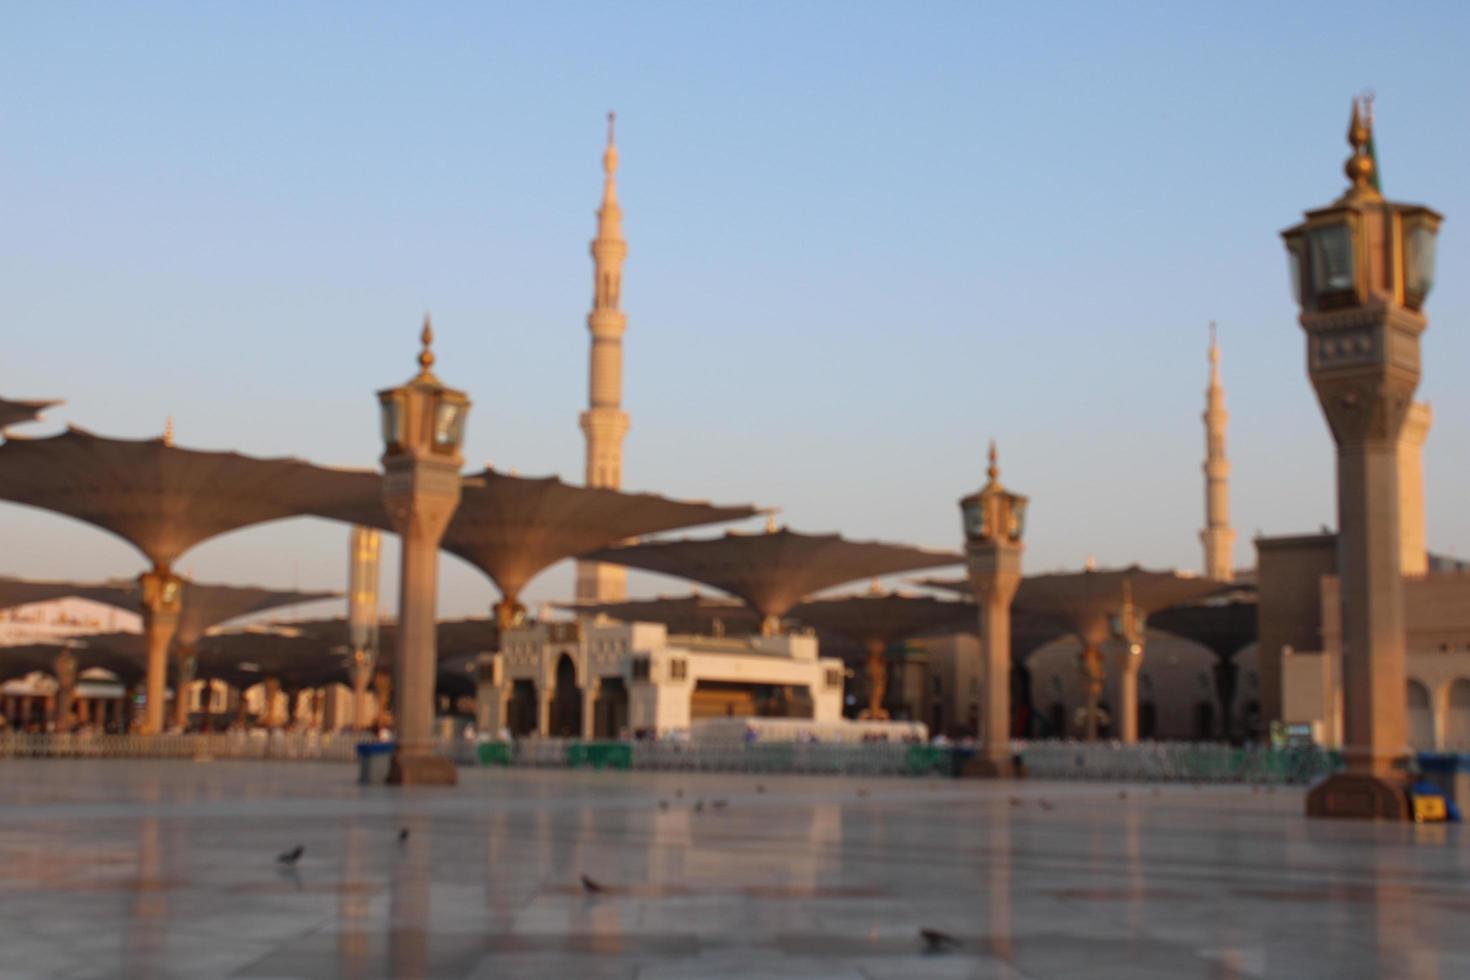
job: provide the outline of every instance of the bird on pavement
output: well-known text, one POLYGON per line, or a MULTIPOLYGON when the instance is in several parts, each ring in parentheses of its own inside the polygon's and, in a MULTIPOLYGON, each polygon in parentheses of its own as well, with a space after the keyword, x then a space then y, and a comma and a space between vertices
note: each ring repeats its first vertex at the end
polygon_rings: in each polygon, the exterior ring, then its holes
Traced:
POLYGON ((919 934, 925 946, 925 953, 942 953, 959 946, 959 940, 953 936, 938 930, 929 928, 920 928, 919 934))
POLYGON ((409 828, 405 827, 398 832, 397 839, 400 844, 406 843, 409 838, 410 834, 409 828))
POLYGON ((1054 809, 1054 804, 1046 800, 1040 800, 1039 805, 1042 810, 1050 812, 1054 809))
POLYGON ((658 802, 659 809, 662 811, 668 810, 670 805, 668 801, 660 799, 658 802))
POLYGON ((722 799, 716 799, 711 802, 711 806, 715 809, 720 810, 725 809, 728 805, 728 800, 722 799))
POLYGON ((600 894, 605 893, 606 889, 599 883, 584 874, 580 876, 580 883, 585 893, 590 894, 600 894))
POLYGON ((694 812, 698 813, 703 811, 704 807, 704 802, 702 798, 694 804, 693 808, 694 812))
POLYGON ((304 853, 304 846, 298 845, 291 850, 283 853, 277 856, 277 862, 283 865, 295 865, 304 853))

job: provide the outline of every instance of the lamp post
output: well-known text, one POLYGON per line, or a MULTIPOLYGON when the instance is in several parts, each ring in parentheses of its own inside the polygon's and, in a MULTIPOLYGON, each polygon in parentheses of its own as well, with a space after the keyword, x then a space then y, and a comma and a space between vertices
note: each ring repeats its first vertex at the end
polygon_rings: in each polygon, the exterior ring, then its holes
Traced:
POLYGON ((1408 752, 1406 717, 1406 660, 1400 554, 1398 440, 1420 376, 1420 337, 1428 323, 1421 307, 1433 283, 1434 247, 1441 216, 1428 208, 1386 201, 1376 186, 1375 161, 1367 150, 1372 131, 1354 102, 1348 136, 1353 152, 1345 168, 1352 186, 1332 205, 1306 213, 1304 222, 1282 233, 1291 261, 1292 284, 1306 337, 1308 372, 1337 447, 1338 559, 1341 600, 1346 771, 1319 783, 1308 795, 1308 815, 1408 818, 1404 765, 1408 752))
POLYGON ((438 545, 461 497, 462 442, 469 401, 464 393, 444 386, 430 370, 433 363, 431 322, 426 316, 421 338, 424 347, 419 356, 420 372, 402 386, 378 392, 385 446, 383 500, 390 519, 401 540, 401 558, 398 642, 394 679, 397 746, 389 776, 389 783, 454 785, 458 779, 452 762, 435 754, 432 731, 435 709, 436 641, 435 627, 438 545))
POLYGON ((966 558, 971 586, 979 611, 982 652, 981 675, 985 698, 981 726, 981 747, 966 773, 976 776, 994 778, 1014 775, 1010 751, 1010 678, 1011 656, 1010 608, 1021 578, 1021 556, 1027 498, 1007 491, 999 482, 996 447, 992 441, 989 451, 988 481, 981 490, 960 500, 966 544, 966 558))

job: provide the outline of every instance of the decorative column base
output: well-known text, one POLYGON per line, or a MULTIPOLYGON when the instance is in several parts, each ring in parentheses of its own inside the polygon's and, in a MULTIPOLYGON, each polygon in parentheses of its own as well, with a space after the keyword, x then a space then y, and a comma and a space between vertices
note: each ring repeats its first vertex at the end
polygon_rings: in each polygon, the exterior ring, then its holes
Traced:
POLYGON ((1404 779, 1361 773, 1343 773, 1332 774, 1314 786, 1307 795, 1306 812, 1307 817, 1330 817, 1406 821, 1411 819, 1411 812, 1404 779))
POLYGON ((457 786, 457 768, 451 760, 438 755, 405 755, 394 753, 387 779, 387 785, 412 786, 457 786))

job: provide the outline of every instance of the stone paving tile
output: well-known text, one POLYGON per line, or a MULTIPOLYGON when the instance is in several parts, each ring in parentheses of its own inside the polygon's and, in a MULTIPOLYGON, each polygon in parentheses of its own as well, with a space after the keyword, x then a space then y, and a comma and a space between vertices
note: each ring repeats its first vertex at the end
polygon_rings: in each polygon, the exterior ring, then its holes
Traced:
POLYGON ((1299 790, 1267 794, 1229 787, 1129 787, 1101 785, 538 771, 466 771, 457 790, 403 790, 355 787, 351 767, 320 764, 0 760, 0 978, 47 978, 546 977, 631 978, 715 977, 904 978, 1247 978, 1291 976, 1448 978, 1470 976, 1470 861, 1461 828, 1306 822, 1299 790), (960 940, 951 952, 926 955, 918 929, 938 928, 960 940), (281 870, 274 856, 298 844, 306 849, 296 868, 281 870), (699 798, 729 800, 727 808, 694 812, 699 798), (598 895, 583 892, 584 873, 602 884, 598 895))

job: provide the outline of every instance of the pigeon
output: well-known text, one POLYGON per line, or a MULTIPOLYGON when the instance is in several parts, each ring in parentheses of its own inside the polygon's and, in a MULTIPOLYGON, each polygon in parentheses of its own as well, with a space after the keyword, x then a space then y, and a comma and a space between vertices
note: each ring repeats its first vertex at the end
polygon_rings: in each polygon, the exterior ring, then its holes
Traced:
POLYGON ((402 844, 406 843, 409 838, 410 834, 409 828, 405 827, 399 830, 397 838, 399 843, 402 844))
POLYGON ((714 809, 721 810, 728 806, 728 801, 724 799, 716 799, 711 802, 711 805, 714 809))
POLYGON ((1043 811, 1051 812, 1054 808, 1055 805, 1046 800, 1040 800, 1039 805, 1043 811))
POLYGON ((953 936, 938 930, 929 928, 920 928, 919 934, 925 946, 925 953, 942 953, 959 946, 959 940, 953 936))
POLYGON ((658 801, 658 805, 660 810, 664 811, 668 810, 670 805, 668 801, 662 799, 658 801))
POLYGON ((703 811, 704 807, 704 802, 702 798, 694 804, 693 808, 694 812, 698 813, 703 811))
POLYGON ((580 882, 585 893, 590 894, 603 894, 606 890, 603 886, 588 876, 584 874, 580 876, 580 882))
POLYGON ((1023 801, 1018 797, 1013 796, 1009 798, 1009 802, 1010 806, 1014 807, 1018 807, 1023 805, 1023 801))
POLYGON ((757 783, 755 787, 755 791, 759 794, 765 793, 765 788, 764 784, 757 783))
POLYGON ((291 850, 278 855, 276 860, 279 864, 293 866, 299 861, 304 852, 304 846, 298 845, 291 850))
POLYGON ((683 788, 676 788, 675 794, 676 798, 682 798, 684 794, 683 788))
POLYGON ((1118 796, 1118 800, 1126 800, 1128 796, 1127 791, 1119 791, 1118 796))
POLYGON ((866 798, 869 794, 869 791, 865 788, 859 788, 857 791, 857 796, 866 798))

